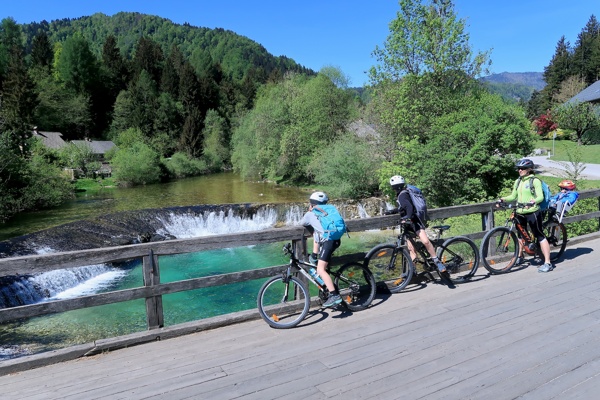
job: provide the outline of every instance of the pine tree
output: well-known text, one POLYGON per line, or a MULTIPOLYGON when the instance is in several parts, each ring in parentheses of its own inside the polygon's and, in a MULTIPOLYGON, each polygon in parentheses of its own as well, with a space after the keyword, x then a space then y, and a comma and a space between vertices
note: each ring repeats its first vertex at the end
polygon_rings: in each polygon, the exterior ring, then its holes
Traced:
POLYGON ((146 70, 157 85, 159 86, 163 68, 164 56, 162 50, 158 44, 151 39, 142 36, 138 41, 133 61, 133 68, 135 76, 139 76, 142 70, 146 70))
POLYGON ((546 83, 546 87, 542 90, 543 94, 543 99, 541 105, 546 109, 553 108, 555 95, 558 94, 561 88, 561 83, 573 74, 572 63, 572 52, 569 43, 563 35, 556 45, 555 53, 549 65, 544 69, 544 79, 546 83))
POLYGON ((52 66, 54 54, 50 42, 46 33, 42 31, 37 35, 33 38, 31 56, 32 67, 38 67, 46 71, 46 72, 50 72, 52 66))
POLYGON ((593 14, 584 28, 578 36, 573 53, 573 74, 576 74, 584 80, 587 87, 597 80, 597 74, 598 66, 593 64, 592 56, 594 49, 594 45, 600 34, 600 25, 593 14))
POLYGON ((19 148, 22 155, 28 154, 27 142, 30 137, 33 126, 32 116, 38 103, 35 85, 28 73, 24 60, 22 48, 14 44, 9 52, 9 56, 1 94, 2 100, 2 107, 0 111, 1 116, 4 123, 3 129, 9 133, 15 146, 19 148))

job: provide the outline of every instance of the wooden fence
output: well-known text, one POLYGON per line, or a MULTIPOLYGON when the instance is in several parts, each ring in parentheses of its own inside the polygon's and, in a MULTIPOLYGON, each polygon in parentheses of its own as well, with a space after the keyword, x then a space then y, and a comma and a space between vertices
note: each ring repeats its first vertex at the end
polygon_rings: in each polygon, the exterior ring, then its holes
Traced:
MULTIPOLYGON (((14 320, 139 299, 145 299, 147 326, 149 330, 162 327, 164 320, 162 302, 162 296, 167 294, 269 277, 281 270, 281 265, 258 269, 164 283, 160 283, 160 270, 158 256, 197 252, 214 249, 230 248, 286 241, 298 241, 302 244, 305 230, 300 227, 287 227, 235 234, 219 235, 189 239, 181 239, 124 246, 39 255, 34 255, 0 259, 0 276, 12 276, 22 274, 36 274, 53 270, 137 259, 142 259, 144 286, 135 288, 67 299, 2 309, 0 311, 0 323, 14 320)), ((481 238, 494 224, 494 202, 485 203, 432 209, 429 213, 430 218, 434 220, 473 214, 481 214, 482 231, 465 235, 475 240, 481 238)), ((397 225, 398 217, 393 215, 351 220, 347 221, 348 228, 354 232, 378 229, 385 229, 397 225)), ((600 211, 567 217, 562 221, 566 224, 595 218, 599 218, 600 231, 600 211)), ((599 211, 600 209, 600 189, 580 192, 580 199, 599 198, 599 211)), ((356 257, 361 255, 350 255, 356 257)))

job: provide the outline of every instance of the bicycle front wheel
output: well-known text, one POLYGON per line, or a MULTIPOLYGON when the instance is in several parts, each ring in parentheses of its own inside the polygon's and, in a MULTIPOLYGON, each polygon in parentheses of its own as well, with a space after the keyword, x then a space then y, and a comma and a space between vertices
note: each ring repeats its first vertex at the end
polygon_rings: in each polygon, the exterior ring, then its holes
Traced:
POLYGON ((565 250, 567 242, 567 234, 566 227, 562 223, 558 223, 554 221, 547 221, 543 226, 543 231, 549 243, 550 247, 550 260, 553 262, 559 259, 563 254, 565 250))
POLYGON ((384 282, 391 293, 397 293, 404 289, 410 282, 413 276, 414 270, 414 266, 408 251, 403 248, 399 248, 392 244, 384 244, 374 247, 365 257, 365 266, 368 267, 373 274, 377 283, 384 282))
POLYGON ((335 275, 335 285, 348 309, 352 311, 358 311, 363 310, 369 306, 373 300, 376 292, 376 285, 374 276, 368 268, 359 263, 354 262, 343 265, 335 275))
POLYGON ((468 281, 476 273, 479 263, 479 250, 473 241, 466 237, 458 236, 446 240, 437 250, 437 258, 445 265, 451 281, 454 283, 462 283, 468 281))
POLYGON ((265 282, 259 291, 257 301, 258 310, 261 316, 271 327, 283 329, 291 328, 297 325, 304 319, 308 312, 310 307, 310 297, 308 289, 302 281, 296 277, 291 276, 286 279, 282 276, 276 276, 265 282))
POLYGON ((500 274, 508 272, 514 265, 518 256, 519 246, 519 242, 515 232, 506 227, 496 227, 486 233, 482 241, 481 248, 481 259, 485 268, 492 274, 500 274))

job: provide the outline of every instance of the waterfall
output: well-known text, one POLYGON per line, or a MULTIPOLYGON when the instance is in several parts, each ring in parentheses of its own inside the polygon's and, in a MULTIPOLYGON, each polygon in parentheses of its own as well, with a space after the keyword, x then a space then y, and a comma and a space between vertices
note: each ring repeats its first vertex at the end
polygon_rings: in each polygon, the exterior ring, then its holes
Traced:
POLYGON ((127 271, 110 267, 106 265, 93 265, 88 266, 51 271, 36 275, 28 275, 0 278, 0 308, 4 308, 36 303, 53 299, 64 299, 94 293, 114 283, 116 279, 125 275, 127 271))
POLYGON ((227 210, 213 211, 202 214, 192 214, 194 213, 181 214, 169 213, 168 215, 157 217, 164 227, 157 230, 157 233, 163 235, 171 235, 177 238, 190 238, 231 233, 266 229, 274 227, 277 221, 277 211, 273 208, 269 207, 260 208, 251 216, 236 215, 232 209, 227 210))
MULTIPOLYGON (((253 208, 236 206, 167 209, 150 212, 139 218, 144 220, 143 229, 153 228, 154 232, 145 233, 146 237, 157 237, 161 240, 172 238, 190 238, 214 235, 268 229, 280 225, 292 226, 297 225, 306 210, 298 205, 263 205, 253 208)), ((11 307, 57 299, 63 299, 96 293, 113 285, 128 273, 127 269, 116 268, 106 265, 93 265, 77 268, 55 270, 36 275, 15 276, 0 278, 0 308, 11 307)), ((53 248, 35 237, 22 241, 29 245, 29 253, 43 254, 61 251, 53 248)), ((67 236, 68 229, 56 229, 56 236, 62 235, 67 236)), ((133 240, 139 242, 140 234, 136 234, 133 240)), ((76 247, 77 243, 69 241, 68 245, 76 247)))

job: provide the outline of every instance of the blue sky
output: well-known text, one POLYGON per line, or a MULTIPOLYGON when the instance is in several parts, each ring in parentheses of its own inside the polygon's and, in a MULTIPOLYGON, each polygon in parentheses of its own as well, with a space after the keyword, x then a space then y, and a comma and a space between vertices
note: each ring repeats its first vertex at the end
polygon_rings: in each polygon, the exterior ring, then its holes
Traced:
MULTIPOLYGON (((122 11, 137 12, 160 16, 180 24, 187 22, 194 26, 228 29, 262 44, 274 56, 284 55, 315 71, 326 65, 338 66, 350 78, 352 86, 361 86, 369 81, 365 72, 377 62, 371 55, 377 45, 381 46, 389 33, 388 25, 396 16, 399 7, 397 0, 306 0, 302 1, 268 0, 253 1, 225 0, 105 0, 99 1, 65 0, 59 1, 14 0, 1 2, 0 18, 12 17, 19 23, 86 16, 99 12, 109 15, 122 11)), ((543 72, 554 54, 557 42, 563 35, 573 45, 592 14, 600 18, 600 3, 596 0, 507 0, 490 2, 479 0, 454 0, 455 9, 459 17, 467 20, 467 30, 474 51, 492 50, 492 72, 543 72)))

